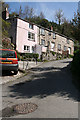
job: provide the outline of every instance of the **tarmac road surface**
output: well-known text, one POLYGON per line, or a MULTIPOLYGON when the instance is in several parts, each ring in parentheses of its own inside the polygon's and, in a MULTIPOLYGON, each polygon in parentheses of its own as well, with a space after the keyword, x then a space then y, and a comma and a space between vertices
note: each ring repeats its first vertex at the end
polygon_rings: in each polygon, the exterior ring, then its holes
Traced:
POLYGON ((37 104, 38 108, 33 112, 28 114, 21 114, 13 116, 10 117, 13 118, 78 118, 78 112, 79 114, 78 107, 79 107, 78 104, 79 100, 80 100, 78 91, 77 90, 73 84, 72 81, 72 75, 70 69, 70 64, 72 60, 73 59, 63 59, 65 60, 60 60, 56 61, 46 62, 37 67, 32 69, 30 74, 21 78, 17 81, 11 82, 3 85, 2 88, 2 94, 3 108, 10 107, 13 105, 21 103, 33 103, 37 104))

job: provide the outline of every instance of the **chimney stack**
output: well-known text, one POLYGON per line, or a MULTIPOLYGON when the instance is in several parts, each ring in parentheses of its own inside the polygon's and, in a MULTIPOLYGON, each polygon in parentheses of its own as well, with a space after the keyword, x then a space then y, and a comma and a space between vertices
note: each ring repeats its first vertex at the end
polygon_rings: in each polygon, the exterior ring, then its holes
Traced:
POLYGON ((51 25, 51 31, 53 31, 53 27, 51 25))
POLYGON ((2 19, 6 20, 7 19, 9 18, 9 14, 7 6, 3 12, 2 10, 2 19))
POLYGON ((10 18, 9 17, 9 12, 7 6, 6 8, 6 19, 10 18))

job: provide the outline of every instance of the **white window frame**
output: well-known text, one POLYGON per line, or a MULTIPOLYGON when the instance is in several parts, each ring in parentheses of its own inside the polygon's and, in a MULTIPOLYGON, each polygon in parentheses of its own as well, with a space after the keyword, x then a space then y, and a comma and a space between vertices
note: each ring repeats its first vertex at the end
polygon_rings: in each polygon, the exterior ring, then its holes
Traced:
POLYGON ((51 42, 51 51, 53 48, 53 51, 55 47, 55 43, 53 42, 51 42), (52 46, 53 46, 53 47, 52 48, 52 46))
POLYGON ((67 44, 70 44, 70 42, 68 38, 67 40, 67 44))
POLYGON ((58 50, 61 51, 61 44, 58 44, 58 50))
POLYGON ((40 30, 40 34, 43 35, 45 35, 45 30, 41 28, 40 30))
POLYGON ((57 34, 53 33, 53 39, 56 39, 56 35, 57 34))
POLYGON ((64 51, 67 51, 67 46, 64 45, 64 51))
POLYGON ((32 41, 35 41, 35 34, 30 32, 28 32, 28 39, 32 41), (30 36, 30 37, 29 38, 29 36, 30 36))
POLYGON ((49 30, 48 35, 51 36, 51 32, 49 30))
POLYGON ((45 40, 43 39, 41 39, 41 45, 45 46, 45 40))
POLYGON ((34 29, 34 28, 33 24, 29 23, 29 27, 30 29, 34 29))
POLYGON ((29 52, 30 52, 30 46, 26 45, 24 45, 24 48, 27 48, 23 50, 29 52))
POLYGON ((32 53, 36 52, 35 51, 35 46, 32 46, 32 53))

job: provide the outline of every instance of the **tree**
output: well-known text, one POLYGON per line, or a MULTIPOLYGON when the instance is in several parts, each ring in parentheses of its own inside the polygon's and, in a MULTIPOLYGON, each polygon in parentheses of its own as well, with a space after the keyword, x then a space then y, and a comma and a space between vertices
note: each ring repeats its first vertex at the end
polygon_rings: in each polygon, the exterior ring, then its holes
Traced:
POLYGON ((34 17, 34 10, 35 9, 31 8, 29 10, 29 17, 30 19, 34 17))
POLYGON ((20 5, 19 11, 18 15, 19 13, 19 17, 23 17, 23 11, 21 6, 20 5))
POLYGON ((29 13, 29 6, 25 6, 25 8, 23 14, 25 19, 27 19, 29 16, 28 17, 29 13))
POLYGON ((41 18, 39 19, 44 19, 45 17, 43 13, 44 12, 40 12, 39 16, 37 16, 41 18))
POLYGON ((60 25, 62 21, 63 15, 63 11, 60 9, 56 11, 55 16, 56 22, 57 20, 59 25, 60 25))
POLYGON ((77 11, 77 15, 75 12, 74 15, 74 19, 72 19, 72 23, 74 28, 73 31, 73 37, 77 40, 78 40, 80 44, 80 15, 77 11))
POLYGON ((25 8, 23 14, 25 19, 30 19, 34 17, 34 9, 29 7, 30 6, 25 6, 25 8))
POLYGON ((8 29, 9 31, 10 28, 11 23, 10 25, 10 23, 6 21, 1 18, 2 20, 2 37, 6 36, 9 37, 8 29))
POLYGON ((12 13, 8 15, 11 17, 19 16, 20 15, 16 12, 12 12, 12 13))
POLYGON ((9 10, 9 5, 4 2, 2 2, 2 11, 5 11, 6 6, 9 10))
POLYGON ((39 24, 44 27, 50 29, 51 27, 51 26, 50 22, 46 19, 41 19, 39 24))

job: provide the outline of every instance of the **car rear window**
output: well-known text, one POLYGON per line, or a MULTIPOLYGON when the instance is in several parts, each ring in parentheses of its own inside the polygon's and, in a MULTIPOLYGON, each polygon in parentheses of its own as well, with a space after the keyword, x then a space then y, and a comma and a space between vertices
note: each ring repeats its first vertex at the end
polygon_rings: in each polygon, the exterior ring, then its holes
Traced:
POLYGON ((0 58, 16 58, 15 51, 2 50, 0 50, 0 58))

